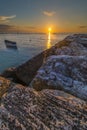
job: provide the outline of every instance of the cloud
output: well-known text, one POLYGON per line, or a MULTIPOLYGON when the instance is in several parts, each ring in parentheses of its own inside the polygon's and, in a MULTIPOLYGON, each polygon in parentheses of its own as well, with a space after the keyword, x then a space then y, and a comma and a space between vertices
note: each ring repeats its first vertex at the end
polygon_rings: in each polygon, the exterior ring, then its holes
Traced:
POLYGON ((14 32, 19 32, 17 31, 22 32, 30 32, 28 31, 32 32, 36 30, 37 28, 33 26, 23 26, 21 25, 19 26, 7 24, 0 24, 0 33, 3 32, 11 32, 9 33, 14 32))
POLYGON ((25 28, 32 29, 36 29, 36 27, 34 26, 28 26, 25 28))
POLYGON ((12 25, 0 24, 0 32, 9 32, 13 30, 15 30, 15 26, 12 25))
POLYGON ((43 14, 50 17, 54 15, 56 12, 54 11, 44 11, 43 14))
POLYGON ((87 27, 86 25, 80 25, 79 28, 82 29, 86 29, 87 27))
POLYGON ((12 19, 16 17, 16 15, 11 15, 13 16, 0 16, 0 23, 6 23, 10 21, 12 19))

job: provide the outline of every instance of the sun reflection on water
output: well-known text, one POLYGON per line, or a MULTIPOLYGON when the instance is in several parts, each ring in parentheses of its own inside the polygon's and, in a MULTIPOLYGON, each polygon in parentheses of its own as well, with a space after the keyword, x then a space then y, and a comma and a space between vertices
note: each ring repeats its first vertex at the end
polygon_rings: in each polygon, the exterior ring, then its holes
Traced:
POLYGON ((48 36, 47 47, 48 50, 51 46, 51 32, 49 30, 48 36))
MULTIPOLYGON (((48 35, 46 48, 47 49, 51 48, 51 30, 53 29, 49 28, 48 31, 48 35)), ((43 64, 46 60, 47 56, 47 52, 45 50, 43 61, 43 64)))

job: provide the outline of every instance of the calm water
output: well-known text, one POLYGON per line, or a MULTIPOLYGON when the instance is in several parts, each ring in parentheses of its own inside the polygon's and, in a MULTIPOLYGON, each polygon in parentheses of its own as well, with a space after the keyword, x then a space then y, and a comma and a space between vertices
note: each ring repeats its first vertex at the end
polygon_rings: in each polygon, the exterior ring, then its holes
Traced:
POLYGON ((58 34, 52 35, 54 34, 49 35, 48 33, 48 35, 44 34, 17 34, 19 35, 15 34, 0 34, 0 72, 2 72, 6 69, 10 67, 15 67, 25 62, 37 54, 46 49, 51 47, 52 46, 66 37, 68 35, 62 34, 58 34), (17 43, 18 50, 8 49, 6 47, 4 41, 5 39, 10 40, 18 42, 17 43))

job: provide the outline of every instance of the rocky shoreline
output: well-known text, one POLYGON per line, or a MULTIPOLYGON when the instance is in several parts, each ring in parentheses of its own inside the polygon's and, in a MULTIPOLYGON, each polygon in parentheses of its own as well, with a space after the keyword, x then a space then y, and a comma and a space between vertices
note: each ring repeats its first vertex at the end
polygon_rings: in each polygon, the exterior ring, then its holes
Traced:
POLYGON ((74 34, 76 35, 69 36, 51 48, 39 54, 30 60, 20 66, 16 68, 11 68, 3 72, 0 77, 0 130, 87 130, 87 34, 74 34))

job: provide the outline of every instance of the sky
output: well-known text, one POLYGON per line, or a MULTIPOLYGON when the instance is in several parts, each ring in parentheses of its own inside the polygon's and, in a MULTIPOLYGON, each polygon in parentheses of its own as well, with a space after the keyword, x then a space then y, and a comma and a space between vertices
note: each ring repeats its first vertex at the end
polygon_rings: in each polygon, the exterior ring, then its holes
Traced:
POLYGON ((0 32, 39 32, 46 33, 49 27, 53 28, 52 29, 52 32, 61 33, 61 32, 66 33, 72 32, 81 33, 87 33, 87 0, 0 0, 0 32))

